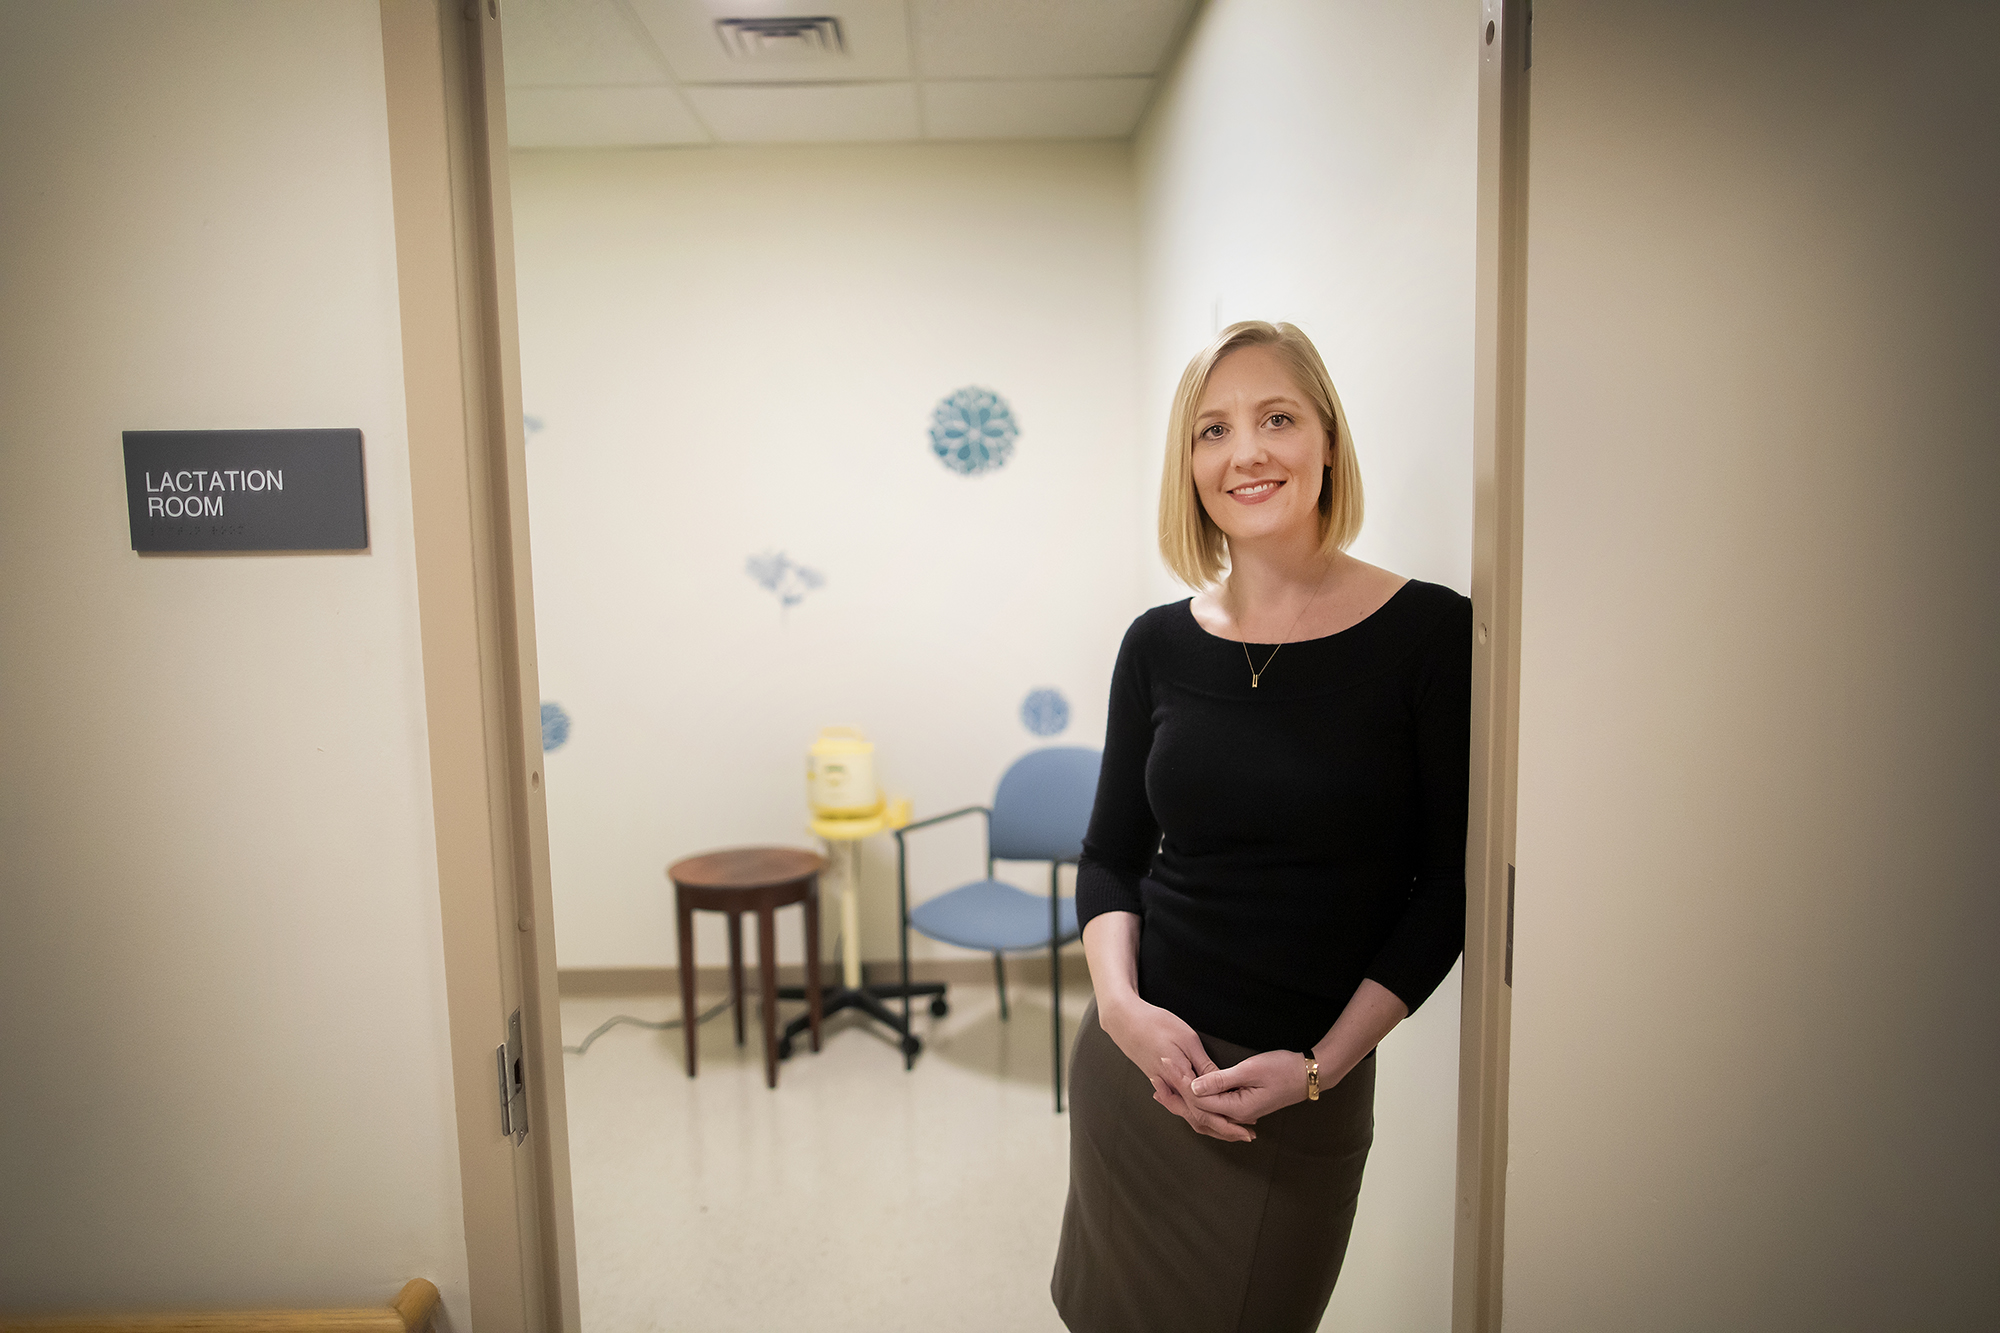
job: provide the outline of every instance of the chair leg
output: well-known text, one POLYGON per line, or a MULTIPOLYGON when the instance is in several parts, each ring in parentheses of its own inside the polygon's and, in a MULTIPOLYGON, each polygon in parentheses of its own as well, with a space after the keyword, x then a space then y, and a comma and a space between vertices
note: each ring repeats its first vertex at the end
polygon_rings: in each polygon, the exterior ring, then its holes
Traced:
POLYGON ((1052 1047, 1053 1081, 1056 1114, 1063 1112, 1062 1078, 1063 1074, 1061 979, 1060 974, 1062 937, 1060 930, 1059 896, 1060 861, 1052 861, 1050 867, 1050 925, 1049 936, 1052 1006, 1052 1047))
POLYGON ((996 951, 993 955, 994 970, 998 995, 1000 1016, 1003 1022, 1010 1018, 1003 955, 996 951))
MULTIPOLYGON (((916 1052, 912 1021, 910 956, 909 947, 909 921, 906 906, 906 889, 901 876, 901 866, 899 861, 899 910, 901 917, 899 928, 899 972, 902 1003, 901 1042, 907 1072, 913 1069, 916 1052)), ((855 842, 857 862, 858 867, 858 842, 855 842)))
POLYGON ((1059 1115, 1063 1110, 1063 1063, 1062 1040, 1063 1032, 1060 966, 1060 938, 1052 934, 1050 952, 1052 991, 1052 1051, 1055 1110, 1059 1115))

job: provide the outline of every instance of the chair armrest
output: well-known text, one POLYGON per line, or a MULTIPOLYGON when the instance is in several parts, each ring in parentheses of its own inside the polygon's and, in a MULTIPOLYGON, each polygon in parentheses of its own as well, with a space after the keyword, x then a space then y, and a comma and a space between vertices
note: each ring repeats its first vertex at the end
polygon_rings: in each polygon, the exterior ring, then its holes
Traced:
POLYGON ((911 823, 893 830, 897 855, 897 885, 899 918, 906 935, 909 920, 907 877, 907 849, 904 835, 909 832, 939 824, 975 813, 985 815, 989 822, 989 851, 991 809, 984 806, 970 806, 911 823))
POLYGON ((990 808, 982 806, 970 806, 922 820, 914 821, 892 831, 900 845, 906 833, 945 822, 974 813, 986 814, 990 819, 990 808))

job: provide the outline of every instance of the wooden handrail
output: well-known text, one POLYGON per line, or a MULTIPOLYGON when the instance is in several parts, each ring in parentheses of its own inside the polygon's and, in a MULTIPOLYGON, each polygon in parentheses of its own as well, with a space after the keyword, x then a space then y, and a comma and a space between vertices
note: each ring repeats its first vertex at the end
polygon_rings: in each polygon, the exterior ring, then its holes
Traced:
POLYGON ((419 1278, 408 1281, 389 1308, 313 1310, 255 1310, 173 1313, 25 1315, 0 1315, 0 1333, 253 1333, 428 1333, 441 1296, 429 1280, 419 1278))

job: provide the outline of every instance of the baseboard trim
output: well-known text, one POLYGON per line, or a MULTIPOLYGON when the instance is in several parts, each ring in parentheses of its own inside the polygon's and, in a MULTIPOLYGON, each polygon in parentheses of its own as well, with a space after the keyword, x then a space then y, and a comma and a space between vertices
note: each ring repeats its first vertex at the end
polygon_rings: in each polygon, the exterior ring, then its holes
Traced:
MULTIPOLYGON (((676 995, 680 986, 677 967, 584 967, 558 969, 558 991, 564 997, 676 995)), ((912 980, 967 984, 991 983, 993 975, 991 958, 913 959, 911 967, 912 980)), ((1010 986, 1046 986, 1050 975, 1045 955, 1008 957, 1005 968, 1010 986)), ((1063 981, 1066 986, 1089 987, 1088 967, 1080 949, 1066 949, 1063 954, 1063 981)), ((704 993, 726 991, 728 984, 727 964, 696 966, 696 989, 704 993)), ((890 982, 899 976, 898 964, 894 960, 863 962, 863 977, 868 982, 890 982)), ((803 985, 803 964, 780 964, 778 985, 803 985)), ((830 960, 824 965, 823 980, 830 984, 838 980, 839 962, 830 960)), ((755 961, 746 959, 746 986, 755 987, 757 972, 755 961)))

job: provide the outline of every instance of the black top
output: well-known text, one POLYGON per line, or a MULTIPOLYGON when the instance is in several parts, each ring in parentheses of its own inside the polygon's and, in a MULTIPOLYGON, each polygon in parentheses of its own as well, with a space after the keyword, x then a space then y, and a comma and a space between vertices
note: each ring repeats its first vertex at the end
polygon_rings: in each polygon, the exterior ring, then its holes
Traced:
MULTIPOLYGON (((1448 588, 1412 580, 1369 618, 1337 634, 1285 645, 1253 690, 1243 645, 1205 632, 1184 600, 1139 616, 1126 634, 1114 669, 1102 770, 1076 883, 1079 923, 1107 911, 1136 911, 1143 919, 1138 965, 1140 995, 1209 1035, 1258 1049, 1306 1049, 1323 1037, 1365 977, 1379 982, 1415 1011, 1449 972, 1463 945, 1469 742, 1471 603, 1448 588)), ((1249 645, 1260 668, 1273 648, 1249 645)))

